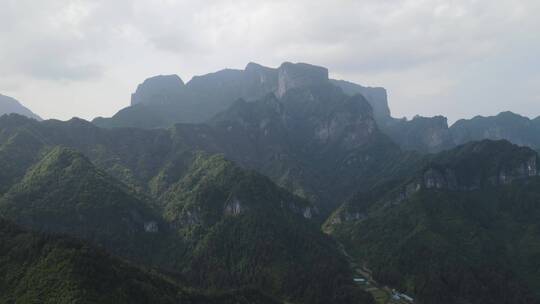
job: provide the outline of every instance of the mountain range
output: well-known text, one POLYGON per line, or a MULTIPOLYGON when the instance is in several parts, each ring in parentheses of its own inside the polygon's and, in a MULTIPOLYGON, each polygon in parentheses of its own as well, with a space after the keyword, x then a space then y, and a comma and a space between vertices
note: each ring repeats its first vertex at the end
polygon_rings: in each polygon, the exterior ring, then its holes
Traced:
POLYGON ((425 117, 417 116, 410 120, 393 118, 390 111, 386 89, 379 87, 367 87, 347 81, 330 79, 326 68, 301 63, 295 64, 287 62, 276 68, 268 68, 255 63, 249 63, 244 70, 225 69, 214 73, 195 77, 186 84, 176 75, 157 76, 145 80, 132 95, 131 106, 121 110, 111 118, 96 118, 93 122, 100 127, 127 127, 152 128, 169 127, 177 123, 204 123, 220 112, 226 109, 239 99, 249 102, 258 100, 268 94, 273 94, 280 100, 288 90, 297 88, 321 85, 332 85, 341 89, 344 94, 351 96, 359 94, 366 98, 372 108, 373 116, 381 130, 404 149, 424 152, 438 152, 472 140, 491 139, 505 139, 517 144, 530 146, 535 148, 540 145, 539 127, 540 122, 538 118, 532 120, 510 112, 504 112, 496 116, 488 117, 477 116, 471 119, 461 119, 449 127, 445 116, 425 117))
POLYGON ((540 234, 538 229, 539 175, 540 121, 505 112, 495 116, 461 120, 449 127, 445 116, 398 119, 391 116, 386 90, 329 78, 326 68, 300 63, 285 63, 274 69, 250 62, 243 71, 228 69, 196 77, 185 83, 176 75, 155 76, 144 81, 132 95, 131 105, 109 118, 58 120, 41 120, 16 114, 0 116, 0 271, 0 299, 7 302, 84 303, 340 303, 538 303, 540 282, 540 234))

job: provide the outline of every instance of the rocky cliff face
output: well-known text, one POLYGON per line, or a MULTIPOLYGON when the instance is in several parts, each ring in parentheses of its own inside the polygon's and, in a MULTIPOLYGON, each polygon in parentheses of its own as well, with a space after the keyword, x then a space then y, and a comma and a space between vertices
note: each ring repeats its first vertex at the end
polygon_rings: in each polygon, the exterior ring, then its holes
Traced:
POLYGON ((366 87, 350 82, 342 80, 333 80, 333 79, 329 81, 335 85, 341 88, 345 94, 352 96, 358 94, 360 94, 366 98, 372 107, 374 116, 380 126, 384 126, 392 120, 390 109, 388 105, 387 90, 381 87, 366 87))
POLYGON ((405 150, 413 150, 432 153, 441 151, 455 146, 452 136, 449 130, 446 117, 441 116, 429 117, 416 116, 411 120, 395 120, 388 124, 381 126, 382 130, 388 135, 405 150))
POLYGON ((540 118, 535 119, 531 119, 509 112, 503 112, 495 116, 486 117, 478 116, 471 119, 463 119, 458 121, 449 128, 445 117, 440 116, 430 117, 422 117, 418 116, 409 121, 407 120, 388 119, 381 123, 379 118, 378 123, 382 130, 387 134, 404 149, 409 150, 414 150, 433 153, 454 147, 472 141, 477 141, 485 139, 496 140, 507 140, 515 144, 535 148, 540 147, 540 118))
POLYGON ((389 112, 386 100, 386 92, 381 88, 365 88, 354 84, 348 83, 354 90, 343 88, 335 82, 330 82, 327 68, 303 63, 296 63, 285 62, 277 68, 270 68, 254 63, 249 63, 243 70, 227 69, 200 76, 195 76, 186 85, 177 75, 158 76, 147 79, 140 85, 132 96, 132 106, 121 110, 111 118, 96 118, 93 122, 97 125, 103 127, 135 127, 148 128, 169 127, 177 123, 195 123, 206 122, 218 113, 225 110, 239 99, 251 102, 262 98, 269 94, 274 94, 278 99, 282 99, 290 90, 319 86, 323 88, 330 88, 331 92, 338 87, 346 91, 348 95, 363 94, 369 96, 368 101, 376 111, 376 117, 389 117, 389 112), (144 107, 135 107, 140 104, 148 105, 144 107))
POLYGON ((232 198, 226 202, 224 212, 225 215, 235 216, 239 215, 245 211, 245 207, 239 199, 235 197, 232 198))
POLYGON ((400 153, 399 149, 378 129, 369 104, 361 95, 351 96, 346 95, 337 87, 328 84, 316 86, 290 89, 279 99, 273 94, 255 102, 238 101, 232 107, 216 116, 211 122, 212 127, 219 132, 218 138, 225 139, 233 152, 227 155, 233 159, 261 170, 287 188, 319 203, 327 204, 336 200, 334 193, 340 188, 339 195, 348 196, 350 184, 357 184, 367 176, 358 172, 366 172, 384 163, 381 159, 387 157, 387 153, 400 153), (336 175, 330 183, 325 181, 324 176, 336 175))
POLYGON ((294 64, 287 62, 281 65, 278 69, 278 86, 276 94, 278 97, 282 97, 288 90, 292 89, 316 85, 325 84, 328 82, 328 70, 322 67, 301 63, 294 64))
POLYGON ((506 141, 487 141, 473 142, 462 146, 434 157, 424 169, 414 178, 407 182, 402 191, 399 200, 406 199, 415 193, 423 189, 433 189, 463 191, 470 191, 493 186, 504 185, 538 175, 538 155, 533 150, 516 146, 506 141))
POLYGON ((343 153, 366 146, 384 136, 378 129, 369 104, 361 95, 347 96, 338 88, 328 84, 321 86, 289 89, 280 99, 272 95, 254 102, 239 101, 228 110, 221 113, 212 120, 212 124, 221 130, 226 130, 227 136, 242 133, 242 137, 255 139, 258 145, 267 147, 259 154, 273 153, 277 152, 284 153, 283 149, 294 155, 303 155, 309 158, 314 155, 327 154, 334 158, 343 153))
POLYGON ((507 141, 497 141, 485 140, 478 142, 473 142, 433 155, 426 156, 423 164, 406 178, 400 181, 392 181, 373 188, 366 192, 359 192, 352 196, 330 216, 325 225, 326 231, 331 231, 335 225, 357 221, 361 221, 367 217, 373 206, 392 206, 401 204, 423 190, 435 190, 450 191, 455 193, 486 190, 491 191, 497 187, 539 176, 540 163, 536 152, 528 148, 514 145, 507 141))

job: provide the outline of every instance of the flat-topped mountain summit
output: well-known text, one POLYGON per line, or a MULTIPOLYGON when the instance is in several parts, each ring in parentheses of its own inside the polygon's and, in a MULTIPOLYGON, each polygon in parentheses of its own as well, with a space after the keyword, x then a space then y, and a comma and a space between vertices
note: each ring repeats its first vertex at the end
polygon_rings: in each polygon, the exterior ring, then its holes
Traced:
POLYGON ((508 112, 491 117, 478 117, 468 120, 460 120, 450 127, 445 116, 426 117, 416 116, 412 119, 398 119, 391 116, 386 89, 379 87, 367 87, 348 81, 331 79, 327 68, 305 63, 285 62, 275 69, 251 62, 243 69, 224 69, 216 72, 194 77, 186 83, 177 75, 160 75, 149 78, 139 85, 131 97, 131 106, 124 108, 110 118, 97 118, 92 121, 100 127, 108 127, 167 128, 178 123, 206 123, 219 113, 226 110, 240 99, 251 103, 264 98, 270 94, 282 101, 290 90, 319 88, 331 91, 337 87, 348 96, 361 95, 368 101, 379 129, 405 150, 411 150, 423 152, 438 152, 472 140, 491 139, 506 139, 514 143, 534 147, 540 146, 540 125, 537 118, 533 120, 508 112))
POLYGON ((131 96, 131 106, 121 110, 111 118, 95 118, 94 123, 99 126, 108 127, 134 127, 151 128, 168 127, 178 123, 198 123, 205 122, 216 114, 226 109, 238 99, 249 101, 254 101, 262 98, 269 94, 273 94, 280 99, 292 89, 332 85, 342 88, 349 96, 362 92, 376 111, 376 116, 386 119, 390 112, 388 106, 384 89, 364 87, 351 83, 329 79, 328 69, 319 66, 303 63, 294 63, 286 62, 274 69, 250 62, 243 70, 227 69, 200 76, 196 76, 186 83, 177 75, 163 75, 152 77, 144 81, 131 96))

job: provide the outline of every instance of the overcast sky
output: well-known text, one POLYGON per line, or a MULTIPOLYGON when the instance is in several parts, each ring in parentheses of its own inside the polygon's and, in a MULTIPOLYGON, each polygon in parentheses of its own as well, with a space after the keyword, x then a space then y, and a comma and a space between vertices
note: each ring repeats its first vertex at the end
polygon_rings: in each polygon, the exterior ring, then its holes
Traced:
POLYGON ((186 82, 193 76, 227 68, 243 68, 250 60, 269 66, 278 66, 282 61, 305 62, 328 67, 332 77, 356 82, 364 85, 383 86, 388 90, 393 116, 435 115, 443 114, 452 121, 477 115, 491 115, 507 109, 534 118, 540 113, 540 0, 322 0, 281 1, 233 0, 228 1, 120 0, 59 1, 53 0, 0 0, 0 93, 15 97, 44 118, 68 119, 74 116, 90 119, 96 116, 109 116, 129 104, 130 95, 145 78, 158 74, 177 74, 186 82))

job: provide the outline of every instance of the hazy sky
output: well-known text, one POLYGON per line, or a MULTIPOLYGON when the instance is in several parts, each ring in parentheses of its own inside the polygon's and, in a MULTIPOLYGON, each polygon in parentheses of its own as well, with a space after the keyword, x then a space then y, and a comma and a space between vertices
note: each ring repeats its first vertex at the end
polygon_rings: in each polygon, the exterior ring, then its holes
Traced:
POLYGON ((130 94, 147 77, 158 74, 177 74, 186 82, 193 76, 226 68, 243 68, 250 60, 269 66, 278 66, 282 61, 305 62, 329 67, 332 77, 345 79, 366 85, 384 86, 389 92, 391 110, 395 116, 431 115, 444 114, 452 121, 459 118, 493 114, 507 110, 534 117, 540 114, 540 0, 378 0, 324 1, 310 0, 288 1, 224 0, 220 1, 122 0, 57 1, 53 0, 0 0, 0 92, 18 99, 42 117, 66 119, 76 116, 88 119, 98 116, 109 116, 129 104, 130 94))

